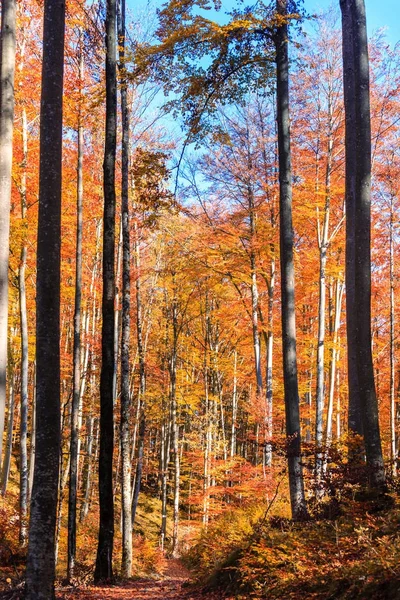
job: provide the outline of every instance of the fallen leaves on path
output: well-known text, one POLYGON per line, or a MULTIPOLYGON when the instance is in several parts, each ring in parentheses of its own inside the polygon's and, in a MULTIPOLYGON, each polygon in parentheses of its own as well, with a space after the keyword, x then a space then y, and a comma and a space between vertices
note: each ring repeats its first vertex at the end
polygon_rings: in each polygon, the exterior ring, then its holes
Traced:
POLYGON ((223 599, 221 593, 204 595, 201 590, 190 587, 190 574, 178 560, 169 560, 167 566, 167 568, 163 576, 158 579, 141 579, 124 582, 118 585, 90 586, 82 588, 71 588, 61 589, 57 591, 57 600, 199 600, 200 598, 204 600, 216 600, 223 599))

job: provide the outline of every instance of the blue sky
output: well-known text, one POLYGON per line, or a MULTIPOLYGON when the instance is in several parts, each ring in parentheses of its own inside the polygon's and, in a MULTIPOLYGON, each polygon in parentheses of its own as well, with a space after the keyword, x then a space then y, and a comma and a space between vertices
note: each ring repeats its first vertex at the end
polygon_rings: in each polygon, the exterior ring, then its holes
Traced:
MULTIPOLYGON (((370 35, 375 30, 384 27, 386 28, 386 34, 389 42, 393 45, 400 40, 400 5, 399 0, 365 0, 367 19, 367 24, 370 35)), ((332 2, 332 0, 304 0, 304 4, 308 12, 312 13, 327 9, 331 6, 339 5, 339 0, 332 2)))
MULTIPOLYGON (((386 27, 388 41, 393 45, 400 40, 400 0, 365 0, 367 16, 367 22, 368 28, 370 35, 375 29, 386 27)), ((304 5, 307 12, 311 14, 327 10, 330 7, 337 6, 339 12, 339 0, 304 0, 304 5)), ((222 0, 222 10, 229 10, 238 4, 235 0, 222 0)), ((127 0, 134 11, 136 7, 145 6, 147 0, 127 0)), ((164 0, 150 0, 151 4, 158 6, 164 3, 164 0)), ((244 4, 252 4, 253 0, 244 0, 244 4)))

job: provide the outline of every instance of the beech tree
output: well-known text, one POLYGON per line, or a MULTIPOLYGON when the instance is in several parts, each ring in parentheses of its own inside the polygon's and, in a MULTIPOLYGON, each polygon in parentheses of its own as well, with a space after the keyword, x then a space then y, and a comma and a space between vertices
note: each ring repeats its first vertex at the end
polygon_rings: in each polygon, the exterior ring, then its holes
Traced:
POLYGON ((83 31, 80 29, 78 42, 79 54, 79 82, 80 102, 78 118, 78 135, 77 186, 77 191, 76 195, 77 201, 76 245, 75 294, 74 319, 73 362, 73 384, 71 414, 70 467, 68 510, 68 554, 67 577, 70 582, 74 575, 76 551, 76 520, 78 481, 79 440, 79 428, 80 420, 79 415, 81 395, 81 332, 82 278, 82 249, 83 227, 83 169, 84 135, 82 101, 82 90, 84 74, 83 31))
POLYGON ((65 5, 54 0, 46 0, 44 7, 42 87, 41 98, 39 205, 39 215, 37 245, 36 324, 36 452, 34 478, 31 501, 26 581, 26 598, 32 600, 54 598, 55 560, 55 535, 60 449, 60 257, 61 235, 62 114, 64 55, 65 5))
POLYGON ((341 0, 340 4, 342 16, 343 83, 346 130, 345 136, 346 152, 345 159, 346 163, 345 174, 346 179, 345 186, 346 218, 346 268, 345 272, 346 292, 347 361, 347 370, 349 394, 348 425, 350 431, 359 435, 363 434, 362 411, 358 381, 356 358, 357 346, 355 314, 357 310, 355 298, 355 207, 356 195, 356 131, 354 126, 356 117, 355 92, 355 83, 353 59, 353 43, 354 33, 352 23, 351 2, 341 0))
POLYGON ((297 370, 295 314, 292 210, 292 181, 289 114, 289 78, 287 4, 286 0, 277 0, 277 12, 282 20, 278 24, 275 36, 277 73, 277 114, 278 136, 279 179, 280 199, 280 253, 282 310, 281 308, 284 383, 286 418, 290 495, 293 519, 303 519, 307 513, 302 472, 301 455, 299 400, 297 370))
POLYGON ((122 563, 122 576, 131 577, 132 569, 132 528, 131 505, 131 462, 130 439, 130 391, 129 387, 130 367, 130 301, 131 297, 130 288, 130 264, 131 260, 130 241, 129 196, 129 117, 125 46, 126 28, 126 13, 125 0, 121 0, 118 29, 119 43, 119 65, 121 76, 121 101, 122 135, 121 163, 122 169, 121 210, 122 244, 122 322, 121 345, 121 407, 120 426, 122 469, 121 495, 122 499, 122 534, 123 540, 122 563))
POLYGON ((15 49, 15 42, 16 4, 15 0, 6 0, 2 2, 1 13, 0 69, 0 462, 1 464, 6 398, 7 341, 8 335, 8 275, 9 253, 10 203, 11 195, 13 143, 14 97, 15 49))
POLYGON ((353 309, 348 318, 355 322, 347 333, 350 346, 356 348, 356 361, 357 383, 360 396, 360 403, 369 480, 372 487, 380 489, 385 488, 385 473, 381 445, 377 399, 375 385, 372 355, 371 316, 371 137, 370 110, 368 46, 364 0, 341 0, 343 40, 343 61, 346 121, 346 156, 350 159, 349 154, 354 153, 353 164, 346 163, 346 185, 350 187, 346 197, 351 212, 349 216, 354 216, 354 229, 348 224, 349 235, 354 235, 354 255, 350 254, 346 261, 354 271, 354 286, 355 291, 353 309), (354 121, 350 121, 350 117, 355 117, 354 121), (352 77, 354 82, 352 89, 352 77))
MULTIPOLYGON (((157 79, 162 81, 167 92, 172 90, 178 94, 180 100, 170 103, 176 107, 177 103, 185 116, 189 140, 198 139, 200 134, 209 128, 217 102, 227 103, 234 97, 243 98, 244 91, 266 85, 272 77, 271 66, 276 51, 277 81, 278 132, 281 214, 282 325, 283 329, 286 420, 292 508, 293 518, 305 517, 306 512, 301 462, 299 401, 297 378, 294 303, 293 236, 291 210, 291 179, 288 93, 287 19, 296 11, 296 3, 276 2, 276 11, 262 4, 253 10, 233 11, 230 23, 222 26, 199 15, 195 15, 171 1, 160 13, 160 26, 157 32, 160 44, 150 47, 142 47, 137 54, 138 69, 144 69, 150 65, 157 79), (208 56, 212 61, 207 71, 193 63, 193 59, 208 56), (211 119, 204 124, 205 113, 211 119)), ((197 2, 190 2, 190 9, 196 6, 197 2)))
POLYGON ((99 477, 100 522, 95 574, 96 581, 113 579, 113 567, 112 562, 114 531, 113 463, 114 436, 113 393, 113 382, 115 359, 113 348, 115 324, 114 320, 115 274, 114 260, 115 248, 115 171, 116 149, 117 106, 116 55, 116 0, 107 0, 106 11, 106 125, 103 169, 104 173, 103 263, 102 330, 102 360, 100 384, 100 432, 99 477))

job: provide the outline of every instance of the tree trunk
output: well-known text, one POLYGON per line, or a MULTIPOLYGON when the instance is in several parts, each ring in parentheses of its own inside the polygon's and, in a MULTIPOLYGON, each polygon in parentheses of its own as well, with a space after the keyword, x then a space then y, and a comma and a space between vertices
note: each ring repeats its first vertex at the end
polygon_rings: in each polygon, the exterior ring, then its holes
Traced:
POLYGON ((117 103, 116 92, 116 0, 107 0, 106 27, 106 124, 104 165, 103 270, 102 327, 102 362, 100 384, 100 442, 99 465, 99 493, 100 515, 99 535, 94 578, 96 582, 112 579, 113 575, 112 562, 114 531, 113 465, 114 431, 113 398, 114 350, 113 345, 114 333, 115 270, 114 265, 115 243, 115 174, 117 103))
MULTIPOLYGON (((355 92, 355 122, 351 125, 355 130, 356 171, 355 185, 355 312, 351 315, 355 322, 355 337, 357 370, 362 412, 365 446, 369 480, 371 487, 378 489, 385 489, 385 475, 379 427, 378 407, 375 386, 372 355, 371 314, 371 218, 370 209, 371 199, 370 194, 371 172, 371 137, 370 114, 368 46, 364 0, 349 0, 353 41, 352 65, 354 70, 355 92)), ((346 153, 353 149, 347 146, 347 137, 348 131, 346 127, 346 153)), ((351 59, 351 55, 344 54, 344 61, 351 59)), ((348 3, 342 0, 341 6, 348 3)), ((347 70, 346 62, 343 70, 347 70)))
POLYGON ((71 457, 70 451, 68 451, 67 456, 67 460, 64 471, 63 469, 62 460, 61 456, 60 463, 60 468, 59 485, 58 496, 57 517, 56 521, 55 550, 55 560, 56 566, 58 561, 59 546, 59 542, 61 530, 62 516, 63 505, 65 497, 65 489, 68 481, 70 469, 71 457))
MULTIPOLYGON (((21 251, 18 278, 19 304, 21 337, 21 410, 20 433, 20 544, 24 547, 27 542, 27 514, 29 491, 29 481, 27 447, 28 411, 28 370, 29 366, 28 345, 28 327, 27 318, 26 295, 25 274, 27 258, 27 245, 26 240, 27 228, 25 223, 27 207, 26 172, 28 153, 27 126, 27 118, 25 106, 22 107, 22 130, 23 152, 21 183, 20 193, 21 197, 21 215, 24 231, 23 243, 21 251)), ((19 68, 21 71, 23 67, 23 59, 25 52, 25 39, 21 51, 21 62, 19 68)))
POLYGON ((391 193, 390 202, 389 248, 389 265, 390 271, 389 278, 390 282, 389 286, 390 300, 390 437, 391 459, 391 472, 394 479, 397 475, 397 465, 398 453, 396 431, 396 414, 395 391, 395 288, 394 284, 395 280, 394 269, 394 197, 391 193))
POLYGON ((177 357, 178 332, 177 311, 177 302, 174 290, 174 296, 172 302, 172 318, 173 336, 170 361, 170 391, 171 413, 171 441, 173 458, 174 476, 173 513, 173 527, 172 546, 171 553, 173 557, 177 555, 178 550, 179 532, 180 472, 179 441, 179 428, 177 420, 177 406, 176 383, 177 357))
MULTIPOLYGON (((347 359, 348 389, 349 404, 348 411, 348 427, 350 432, 359 436, 363 436, 363 429, 356 360, 357 347, 356 342, 356 323, 354 316, 356 312, 355 295, 355 213, 356 191, 356 134, 354 125, 356 120, 355 87, 353 55, 353 28, 351 10, 351 0, 340 0, 342 15, 342 37, 343 71, 345 114, 345 196, 346 218, 346 268, 345 272, 346 300, 347 359)), ((350 446, 350 460, 358 454, 350 446)))
POLYGON ((95 419, 91 416, 86 417, 86 433, 87 437, 86 450, 86 466, 84 470, 83 481, 83 498, 81 507, 79 520, 82 523, 88 514, 92 483, 93 453, 93 448, 95 436, 94 435, 94 427, 95 419))
POLYGON ((170 451, 170 431, 165 418, 162 424, 161 439, 160 468, 161 474, 161 504, 162 502, 161 512, 160 544, 162 551, 164 551, 167 528, 167 495, 168 473, 168 467, 170 451))
POLYGON ((340 324, 341 311, 343 292, 344 290, 342 282, 338 280, 336 282, 335 307, 335 314, 333 327, 333 331, 331 355, 329 379, 329 386, 328 405, 326 426, 325 441, 326 448, 325 453, 324 470, 326 470, 329 451, 332 441, 332 432, 334 403, 334 394, 336 379, 336 366, 339 354, 338 345, 338 335, 340 324))
MULTIPOLYGON (((21 408, 20 431, 20 534, 19 539, 21 547, 26 547, 27 537, 28 479, 29 475, 28 470, 27 438, 28 422, 28 331, 26 301, 25 274, 27 251, 27 247, 24 243, 21 253, 21 259, 18 276, 20 313, 21 333, 21 408)), ((25 207, 22 212, 25 219, 25 207)))
POLYGON ((131 504, 131 473, 130 428, 130 391, 129 387, 130 369, 130 262, 131 258, 130 241, 129 199, 128 195, 129 181, 129 114, 127 100, 127 85, 125 61, 125 0, 121 0, 119 30, 119 65, 121 76, 121 105, 122 127, 122 187, 121 200, 122 220, 121 224, 122 228, 122 323, 121 346, 121 405, 120 428, 122 471, 122 552, 121 573, 123 577, 130 578, 132 573, 132 527, 131 504))
POLYGON ((0 488, 3 498, 6 494, 7 486, 9 477, 11 461, 13 440, 13 429, 15 405, 15 377, 13 372, 12 375, 9 379, 9 401, 8 418, 7 433, 5 453, 2 467, 0 488))
POLYGON ((82 107, 82 90, 84 74, 83 41, 83 30, 79 34, 79 81, 80 101, 78 119, 77 200, 76 251, 75 296, 74 321, 73 356, 73 382, 71 416, 70 453, 69 493, 68 504, 68 519, 67 580, 71 582, 74 576, 76 552, 76 523, 78 476, 78 454, 80 422, 79 416, 81 392, 81 326, 82 282, 82 249, 83 227, 83 151, 84 139, 82 107))
POLYGON ((36 448, 36 366, 34 362, 33 377, 32 376, 33 382, 32 404, 31 419, 31 437, 30 444, 29 465, 28 488, 28 501, 30 501, 33 485, 34 471, 36 448))
POLYGON ((113 345, 114 349, 114 360, 113 383, 113 403, 115 408, 117 400, 118 390, 118 361, 119 355, 120 321, 120 296, 119 292, 120 288, 122 253, 123 240, 122 215, 121 215, 117 249, 115 285, 114 319, 114 341, 113 345))
MULTIPOLYGON (((293 247, 292 206, 292 181, 289 118, 289 74, 288 51, 288 27, 286 21, 276 29, 277 99, 278 147, 279 165, 280 215, 280 253, 281 271, 282 333, 284 388, 290 497, 293 519, 304 519, 307 513, 304 491, 303 474, 301 460, 300 420, 297 369, 295 315, 294 276, 293 247)), ((287 0, 277 0, 277 11, 284 19, 287 14, 287 0)))
POLYGON ((65 15, 65 5, 54 0, 45 0, 44 12, 43 57, 40 132, 40 163, 36 301, 36 387, 37 391, 36 414, 36 450, 34 478, 31 503, 26 579, 26 599, 31 600, 49 600, 54 597, 55 561, 55 538, 60 448, 60 276, 61 210, 62 111, 65 15))
POLYGON ((13 145, 14 96, 15 55, 16 33, 15 29, 16 19, 16 0, 3 0, 1 10, 1 32, 0 73, 0 210, 0 465, 1 463, 6 400, 7 343, 8 335, 8 267, 9 245, 10 210, 13 145))
POLYGON ((235 347, 233 354, 234 359, 233 370, 233 380, 232 403, 232 420, 231 429, 230 452, 230 457, 233 458, 236 453, 236 434, 237 422, 236 424, 237 416, 237 408, 238 404, 237 395, 237 351, 235 347))
MULTIPOLYGON (((332 159, 333 147, 333 117, 332 100, 329 94, 328 100, 328 132, 327 159, 325 179, 325 201, 323 222, 321 227, 319 216, 317 213, 318 236, 319 260, 319 295, 318 318, 318 334, 316 380, 316 417, 315 440, 316 448, 315 463, 316 481, 320 488, 316 493, 322 493, 321 484, 323 465, 323 418, 325 399, 325 342, 326 300, 326 275, 327 253, 330 244, 329 231, 330 220, 331 184, 332 159)), ((328 84, 329 93, 331 89, 331 83, 329 79, 328 84)))
POLYGON ((139 241, 137 235, 137 226, 135 226, 136 233, 135 248, 136 284, 136 314, 137 336, 137 343, 139 366, 138 414, 139 424, 138 448, 134 490, 132 501, 132 526, 135 520, 141 485, 145 436, 146 424, 145 399, 145 381, 146 377, 145 368, 145 350, 143 342, 142 327, 142 312, 141 289, 140 266, 140 250, 139 241))

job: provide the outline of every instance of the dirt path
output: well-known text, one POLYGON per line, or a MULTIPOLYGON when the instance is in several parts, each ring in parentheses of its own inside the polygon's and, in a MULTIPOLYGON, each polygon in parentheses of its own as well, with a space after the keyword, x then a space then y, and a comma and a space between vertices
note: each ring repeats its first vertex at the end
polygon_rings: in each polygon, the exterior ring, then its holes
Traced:
POLYGON ((198 592, 190 589, 188 585, 190 581, 190 574, 178 560, 170 560, 166 570, 162 578, 158 579, 142 579, 119 585, 99 587, 93 586, 71 590, 72 589, 60 591, 56 594, 57 600, 195 600, 200 597, 198 592))

